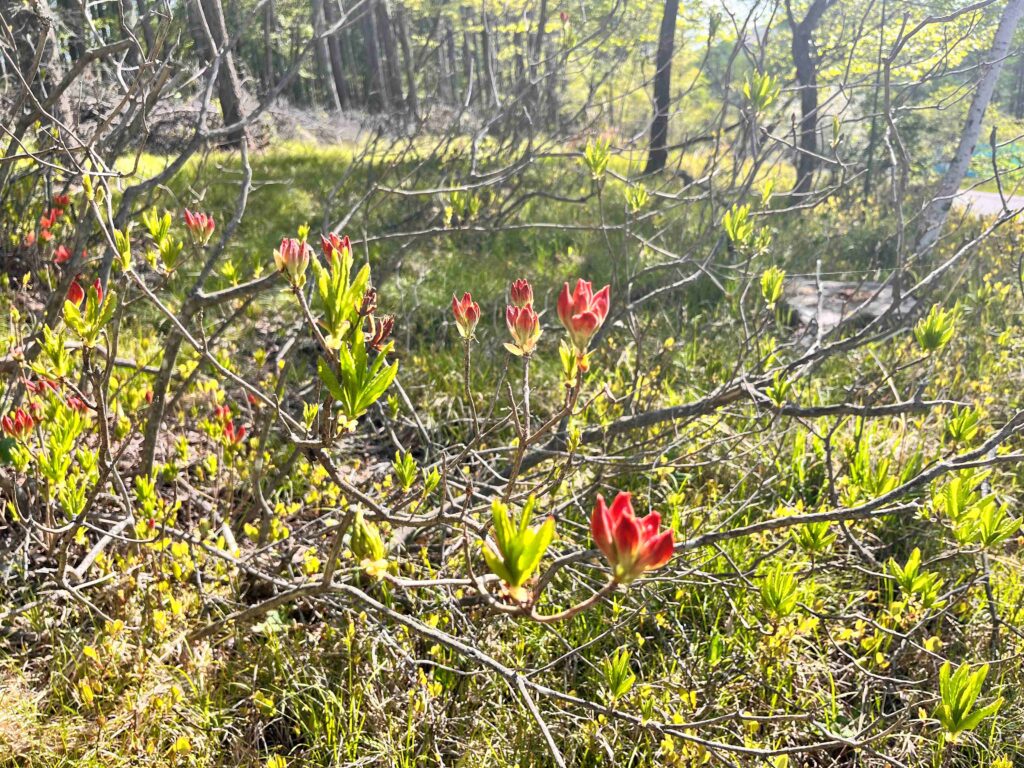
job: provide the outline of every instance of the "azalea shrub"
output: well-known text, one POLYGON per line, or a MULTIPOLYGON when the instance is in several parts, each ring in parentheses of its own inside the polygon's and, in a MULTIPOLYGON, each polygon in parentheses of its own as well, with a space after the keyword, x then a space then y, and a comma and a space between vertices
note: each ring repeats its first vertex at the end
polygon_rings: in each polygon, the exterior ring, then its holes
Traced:
MULTIPOLYGON (((754 270, 698 311, 639 301, 628 280, 569 251, 559 278, 520 269, 496 292, 460 269, 428 304, 402 313, 402 280, 387 275, 388 256, 367 239, 303 226, 274 236, 244 274, 224 258, 236 224, 221 210, 149 207, 118 227, 104 213, 105 187, 87 175, 47 201, 31 233, 18 235, 37 265, 3 292, 10 320, 3 343, 2 536, 9 592, 0 604, 11 690, 40 686, 39 645, 48 643, 46 696, 12 698, 45 756, 64 749, 85 760, 113 750, 121 764, 214 765, 292 765, 340 765, 381 749, 389 761, 443 765, 458 751, 473 765, 529 754, 532 765, 699 765, 716 761, 863 760, 1018 759, 1015 750, 983 748, 1013 737, 1021 604, 1018 432, 1024 420, 1012 410, 1019 353, 1015 291, 1002 245, 982 253, 992 269, 969 280, 956 306, 924 306, 901 327, 867 340, 854 325, 807 344, 783 310, 787 272, 777 265, 754 270), (75 712, 59 733, 46 724, 56 712, 75 712), (979 345, 979 327, 997 341, 979 345)), ((738 208, 721 223, 737 263, 769 261, 772 234, 738 208)))

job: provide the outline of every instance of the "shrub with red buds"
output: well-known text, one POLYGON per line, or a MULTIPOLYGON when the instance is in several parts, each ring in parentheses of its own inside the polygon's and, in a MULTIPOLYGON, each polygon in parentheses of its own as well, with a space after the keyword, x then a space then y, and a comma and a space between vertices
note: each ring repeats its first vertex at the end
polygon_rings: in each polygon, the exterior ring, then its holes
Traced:
POLYGON ((515 307, 520 308, 533 304, 533 290, 531 285, 526 279, 517 279, 511 284, 510 291, 510 296, 512 303, 515 307))
POLYGON ((332 254, 336 252, 340 255, 347 251, 351 251, 350 239, 347 235, 340 236, 332 232, 327 236, 321 235, 321 242, 323 253, 327 259, 332 258, 332 254))
POLYGON ((661 519, 659 514, 653 511, 643 518, 635 518, 629 492, 619 492, 609 508, 602 496, 598 496, 596 505, 591 518, 591 533, 595 543, 605 556, 612 568, 615 580, 626 585, 647 571, 662 567, 671 559, 674 549, 674 532, 670 529, 659 533, 661 519))
POLYGON ((534 350, 541 333, 539 317, 530 304, 521 308, 509 305, 506 310, 506 323, 514 342, 505 344, 506 349, 518 356, 530 356, 534 350))
POLYGON ((36 421, 29 413, 22 408, 18 408, 13 415, 6 415, 0 419, 0 427, 6 435, 18 439, 25 437, 35 425, 36 421))
POLYGON ((557 310, 560 321, 568 332, 573 345, 579 355, 584 355, 593 336, 605 321, 609 310, 610 289, 607 285, 595 294, 589 281, 579 279, 574 291, 570 293, 569 284, 565 283, 557 301, 557 310))
POLYGON ((231 410, 229 406, 225 405, 215 406, 213 412, 214 418, 224 424, 230 423, 231 418, 231 410))
POLYGON ((193 212, 186 208, 183 214, 184 221, 194 244, 203 246, 207 244, 212 236, 215 229, 215 221, 213 216, 199 212, 193 212))
POLYGON ((305 278, 305 272, 308 266, 312 252, 311 247, 304 241, 294 238, 282 238, 280 247, 273 252, 276 266, 279 271, 287 273, 293 285, 300 286, 304 284, 305 278))
POLYGON ((470 293, 466 291, 460 300, 453 294, 452 303, 452 310, 460 335, 466 339, 472 338, 481 315, 480 305, 474 302, 470 293))

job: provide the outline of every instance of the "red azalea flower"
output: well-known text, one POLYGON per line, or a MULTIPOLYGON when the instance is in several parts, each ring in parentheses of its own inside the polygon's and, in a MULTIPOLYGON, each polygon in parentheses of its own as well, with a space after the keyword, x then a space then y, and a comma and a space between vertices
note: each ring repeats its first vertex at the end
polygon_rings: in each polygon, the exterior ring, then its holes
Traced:
POLYGON ((453 293, 452 304, 452 310, 460 335, 464 338, 468 339, 472 338, 481 315, 480 305, 472 300, 471 293, 465 292, 460 300, 453 293))
POLYGON ((513 305, 520 308, 533 304, 533 290, 531 285, 526 279, 517 279, 511 284, 510 291, 510 297, 513 305))
POLYGON ((570 295, 569 284, 565 283, 558 299, 557 309, 560 320, 569 333, 570 338, 577 351, 581 354, 585 353, 591 339, 604 322, 608 314, 610 301, 610 289, 607 285, 595 294, 589 281, 579 279, 574 290, 570 295))
POLYGON ((61 244, 56 248, 53 260, 55 264, 62 264, 68 262, 72 257, 71 251, 65 245, 61 244))
POLYGON ((231 419, 231 410, 229 406, 225 405, 221 405, 214 408, 214 417, 223 423, 229 423, 231 419))
POLYGON ((323 252, 326 258, 330 259, 334 251, 340 255, 347 251, 351 252, 350 238, 346 235, 341 237, 332 231, 328 236, 321 235, 321 243, 323 252))
POLYGON ((39 239, 44 242, 49 242, 53 237, 53 233, 48 229, 45 228, 40 231, 39 235, 39 239))
POLYGON ((531 355, 541 334, 539 322, 539 317, 530 305, 522 307, 516 307, 509 305, 506 310, 506 323, 513 340, 513 344, 506 344, 506 348, 514 354, 525 356, 531 355))
POLYGON ((605 556, 612 568, 615 579, 621 583, 629 583, 646 571, 663 567, 671 558, 674 551, 674 532, 670 529, 659 533, 661 519, 659 514, 653 511, 643 518, 636 518, 633 511, 630 493, 620 491, 609 508, 600 494, 591 518, 591 532, 595 543, 605 556))
POLYGON ((70 203, 70 196, 66 194, 57 194, 53 196, 52 201, 53 205, 60 208, 67 208, 70 203))

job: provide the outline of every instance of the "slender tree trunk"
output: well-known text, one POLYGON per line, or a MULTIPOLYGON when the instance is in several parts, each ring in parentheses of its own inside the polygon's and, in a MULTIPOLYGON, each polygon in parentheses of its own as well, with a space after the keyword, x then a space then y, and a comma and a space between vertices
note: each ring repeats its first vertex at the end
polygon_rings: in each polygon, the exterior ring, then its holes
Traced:
POLYGON ((818 111, 817 62, 813 48, 812 35, 826 12, 837 0, 814 0, 802 21, 797 24, 790 13, 789 19, 792 30, 792 40, 791 49, 800 91, 801 116, 798 133, 797 181, 793 191, 797 196, 810 193, 817 164, 818 146, 818 111))
POLYGON ((377 4, 377 23, 379 38, 383 48, 386 63, 385 72, 387 79, 387 86, 392 102, 397 105, 403 101, 402 89, 399 62, 395 37, 395 24, 393 23, 387 8, 387 0, 380 0, 377 4))
POLYGON ((488 15, 485 6, 481 13, 481 20, 482 24, 481 39, 482 56, 484 64, 484 69, 488 83, 491 103, 496 106, 500 104, 500 97, 496 77, 496 64, 493 52, 492 37, 488 15))
POLYGON ((143 32, 143 36, 146 46, 147 54, 153 50, 155 43, 155 37, 150 18, 149 10, 147 5, 146 0, 136 0, 136 6, 140 22, 143 32))
POLYGON ((382 59, 378 40, 377 25, 376 0, 371 0, 369 8, 363 15, 363 34, 366 53, 366 60, 369 71, 369 84, 367 96, 368 107, 372 110, 381 111, 387 111, 389 103, 385 80, 384 65, 382 59))
POLYGON ((327 37, 323 35, 327 25, 324 4, 325 0, 312 0, 311 4, 312 20, 314 34, 317 38, 315 44, 318 78, 327 94, 330 102, 335 111, 341 111, 342 104, 334 78, 327 37))
POLYGON ((458 94, 461 89, 456 82, 458 69, 457 52, 453 29, 450 21, 446 18, 444 22, 445 28, 444 35, 446 54, 448 63, 447 72, 451 94, 451 102, 455 103, 458 97, 458 94))
POLYGON ((993 94, 1005 59, 1009 51, 1015 31, 1024 11, 1024 0, 1007 0, 990 49, 980 69, 981 73, 980 80, 967 113, 967 118, 956 150, 934 196, 922 212, 920 232, 916 245, 917 252, 922 252, 932 247, 938 239, 953 201, 966 174, 979 137, 983 119, 993 94))
MULTIPOLYGON (((240 81, 236 70, 232 53, 227 44, 229 40, 221 0, 198 0, 212 41, 221 58, 219 65, 216 88, 225 127, 240 123, 243 119, 241 104, 242 92, 240 81)), ((225 145, 239 145, 245 136, 245 129, 240 127, 229 133, 225 145)), ((211 52, 211 62, 216 54, 211 52)))
POLYGON ((407 91, 406 106, 413 119, 419 121, 419 112, 417 88, 415 72, 415 64, 412 53, 405 9, 400 6, 396 10, 398 37, 407 85, 407 91))
POLYGON ((648 157, 644 173, 649 174, 661 171, 666 166, 669 126, 669 115, 671 99, 671 68, 674 51, 674 42, 679 0, 665 0, 657 47, 653 85, 654 116, 652 121, 648 157))
MULTIPOLYGON (((332 74, 341 109, 349 109, 352 105, 352 99, 345 73, 345 67, 342 53, 341 40, 341 32, 334 32, 327 37, 328 50, 332 74)), ((324 0, 324 9, 327 28, 332 28, 340 19, 338 8, 335 4, 336 0, 324 0)))
POLYGON ((263 58, 262 81, 264 92, 268 92, 274 82, 273 35, 275 24, 275 13, 273 0, 267 0, 263 15, 263 58))

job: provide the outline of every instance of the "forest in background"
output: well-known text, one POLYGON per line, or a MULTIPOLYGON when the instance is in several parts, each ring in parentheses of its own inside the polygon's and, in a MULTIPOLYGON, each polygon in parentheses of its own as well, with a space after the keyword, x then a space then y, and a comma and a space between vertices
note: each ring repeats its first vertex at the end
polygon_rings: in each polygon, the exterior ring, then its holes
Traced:
POLYGON ((1022 314, 1021 140, 1024 135, 1024 0, 826 0, 403 2, 388 0, 0 0, 0 640, 0 767, 225 766, 908 766, 1008 768, 1024 761, 1020 654, 1024 652, 1022 314))

